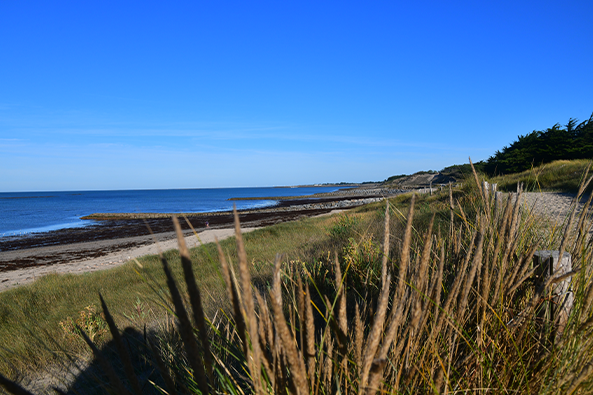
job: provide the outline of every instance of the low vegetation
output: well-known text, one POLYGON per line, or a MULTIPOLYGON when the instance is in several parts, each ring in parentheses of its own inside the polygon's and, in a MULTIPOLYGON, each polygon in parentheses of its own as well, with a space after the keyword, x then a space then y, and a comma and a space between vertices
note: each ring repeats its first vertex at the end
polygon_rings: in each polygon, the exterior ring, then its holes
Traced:
MULTIPOLYGON (((0 324, 4 375, 18 375, 23 365, 41 355, 56 361, 61 357, 53 346, 46 352, 40 344, 30 356, 25 347, 12 353, 6 351, 18 341, 3 337, 16 331, 18 319, 29 320, 29 336, 67 351, 68 341, 90 346, 98 363, 104 363, 94 393, 304 393, 320 394, 329 393, 590 393, 593 387, 591 361, 593 349, 593 250, 587 233, 591 226, 588 206, 567 218, 562 232, 542 236, 535 219, 521 209, 520 197, 497 204, 480 189, 480 180, 475 172, 472 185, 465 181, 463 190, 447 191, 430 196, 402 195, 385 204, 369 205, 338 216, 313 219, 274 226, 241 237, 237 220, 236 248, 231 248, 232 241, 189 251, 180 242, 180 253, 172 252, 97 277, 56 276, 30 286, 0 294, 0 324), (57 311, 50 327, 39 329, 40 319, 58 298, 37 287, 55 280, 54 293, 66 282, 77 278, 91 299, 79 302, 71 311, 57 311), (571 252, 573 270, 562 278, 554 276, 536 281, 538 270, 531 265, 537 249, 553 249, 571 252), (567 321, 560 323, 542 313, 549 310, 557 283, 570 278, 575 302, 567 321), (109 284, 110 275, 130 283, 135 271, 138 285, 117 293, 121 283, 109 284), (121 332, 116 326, 134 325, 141 331, 135 338, 133 328, 121 332), (155 324, 142 337, 142 322, 155 324), (139 319, 148 312, 155 315, 149 320, 139 319), (16 314, 15 300, 25 309, 16 314)), ((10 392, 20 390, 2 378, 10 392)), ((68 291, 73 293, 71 303, 84 296, 68 291)))
MULTIPOLYGON (((482 178, 490 183, 497 184, 499 191, 504 191, 508 192, 515 191, 518 183, 523 184, 525 191, 532 192, 560 192, 577 193, 580 186, 583 180, 583 174, 588 165, 591 163, 591 159, 582 159, 578 160, 559 160, 533 167, 521 172, 504 175, 492 176, 488 176, 484 170, 484 161, 475 166, 477 172, 482 178)), ((442 170, 439 174, 440 179, 450 180, 444 183, 446 184, 450 181, 454 184, 461 184, 469 179, 473 179, 472 170, 472 165, 466 163, 465 165, 451 166, 442 170)), ((396 176, 401 182, 414 176, 396 176)), ((433 187, 438 187, 439 183, 437 178, 433 183, 433 187)), ((591 186, 588 186, 587 192, 591 190, 591 186)), ((393 182, 384 185, 394 185, 393 182)))

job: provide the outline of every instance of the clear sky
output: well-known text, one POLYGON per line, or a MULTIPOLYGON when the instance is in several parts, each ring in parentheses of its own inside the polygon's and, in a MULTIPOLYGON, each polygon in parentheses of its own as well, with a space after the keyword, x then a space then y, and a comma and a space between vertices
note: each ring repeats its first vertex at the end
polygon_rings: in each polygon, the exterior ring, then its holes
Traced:
POLYGON ((567 122, 571 117, 586 120, 593 111, 593 1, 474 1, 173 1, 33 1, 1 0, 0 5, 0 191, 185 188, 288 185, 331 182, 383 180, 392 175, 433 169, 485 159, 521 135, 567 122))

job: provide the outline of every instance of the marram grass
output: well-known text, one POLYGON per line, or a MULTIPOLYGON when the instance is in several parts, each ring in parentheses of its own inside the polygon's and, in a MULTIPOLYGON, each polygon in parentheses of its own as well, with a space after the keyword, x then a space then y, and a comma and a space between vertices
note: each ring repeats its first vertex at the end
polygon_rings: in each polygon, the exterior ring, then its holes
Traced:
MULTIPOLYGON (((105 391, 120 394, 159 393, 294 393, 299 394, 374 393, 591 393, 592 389, 593 315, 593 259, 590 238, 590 200, 579 214, 571 214, 560 237, 551 242, 542 239, 536 224, 521 207, 520 193, 497 204, 480 189, 479 182, 473 196, 447 199, 451 216, 445 229, 442 213, 430 216, 420 228, 414 226, 415 215, 422 215, 413 196, 405 214, 387 203, 382 214, 384 238, 381 243, 371 236, 376 229, 369 225, 348 236, 336 254, 318 262, 293 261, 277 256, 268 279, 255 280, 236 218, 237 265, 220 247, 218 251, 221 272, 226 286, 227 308, 212 316, 205 313, 202 294, 190 266, 202 263, 193 261, 183 244, 179 244, 183 273, 180 278, 170 271, 170 257, 161 259, 166 276, 168 293, 163 300, 177 318, 169 334, 143 340, 155 374, 146 378, 126 355, 126 346, 110 318, 109 303, 100 302, 120 358, 120 370, 106 366, 102 384, 105 391), (572 254, 573 271, 561 279, 553 276, 538 288, 533 285, 532 257, 543 243, 572 254), (558 282, 570 278, 575 304, 562 330, 538 314, 558 282)), ((333 230, 343 236, 353 219, 338 219, 333 230)), ((1 382, 10 393, 28 393, 3 377, 1 382)), ((88 344, 101 360, 101 352, 86 335, 88 344)))

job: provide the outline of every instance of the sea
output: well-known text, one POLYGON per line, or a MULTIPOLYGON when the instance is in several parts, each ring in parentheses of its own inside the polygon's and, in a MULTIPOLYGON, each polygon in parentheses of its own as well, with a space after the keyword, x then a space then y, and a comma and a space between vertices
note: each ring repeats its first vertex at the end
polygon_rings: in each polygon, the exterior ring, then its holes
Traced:
POLYGON ((235 203, 238 209, 262 208, 277 205, 277 200, 264 198, 269 197, 296 196, 309 196, 317 193, 334 192, 341 188, 324 186, 321 187, 287 187, 231 188, 197 189, 135 190, 39 192, 12 192, 0 193, 0 237, 25 235, 62 229, 87 226, 93 224, 93 220, 82 220, 81 217, 95 213, 176 213, 230 211, 235 203), (231 198, 245 198, 261 198, 263 199, 230 201, 231 198))

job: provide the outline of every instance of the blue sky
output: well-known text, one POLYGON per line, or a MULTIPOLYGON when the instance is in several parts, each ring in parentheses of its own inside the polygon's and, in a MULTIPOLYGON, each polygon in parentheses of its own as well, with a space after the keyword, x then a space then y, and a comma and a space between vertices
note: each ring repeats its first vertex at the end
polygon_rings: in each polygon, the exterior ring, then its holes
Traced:
POLYGON ((369 1, 220 1, 212 2, 100 1, 27 1, 5 0, 0 2, 0 191, 184 188, 290 185, 329 182, 382 180, 392 175, 434 169, 486 158, 524 134, 567 122, 569 118, 588 119, 593 111, 593 32, 590 21, 592 1, 369 1))

